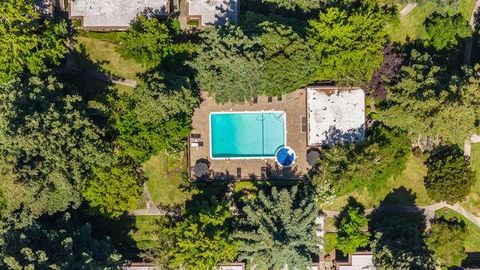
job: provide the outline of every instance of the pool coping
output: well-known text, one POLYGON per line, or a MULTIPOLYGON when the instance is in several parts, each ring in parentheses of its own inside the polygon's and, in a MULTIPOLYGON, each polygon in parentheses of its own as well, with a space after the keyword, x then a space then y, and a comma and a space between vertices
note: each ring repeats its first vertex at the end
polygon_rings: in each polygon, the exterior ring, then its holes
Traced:
POLYGON ((213 146, 212 139, 212 131, 211 118, 212 114, 241 114, 264 113, 274 113, 276 112, 284 114, 284 143, 283 147, 287 147, 287 115, 286 111, 272 110, 263 110, 259 111, 229 111, 209 112, 209 139, 210 143, 209 152, 209 157, 213 160, 255 160, 272 159, 276 159, 276 150, 274 156, 261 156, 239 157, 213 157, 212 150, 213 146))

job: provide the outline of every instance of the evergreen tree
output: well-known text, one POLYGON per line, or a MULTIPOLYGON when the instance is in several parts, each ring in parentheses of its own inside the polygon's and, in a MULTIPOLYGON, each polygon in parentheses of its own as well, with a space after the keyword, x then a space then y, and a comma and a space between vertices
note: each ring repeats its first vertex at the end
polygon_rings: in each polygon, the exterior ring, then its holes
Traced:
POLYGON ((436 50, 451 49, 459 44, 459 40, 464 39, 471 36, 471 28, 467 20, 459 13, 452 15, 447 14, 449 13, 442 14, 434 12, 426 19, 424 23, 427 34, 427 39, 426 43, 434 47, 436 50))
POLYGON ((445 201, 452 204, 461 201, 469 194, 472 187, 475 183, 475 175, 469 164, 465 159, 463 152, 457 145, 442 145, 435 148, 425 163, 428 169, 427 174, 424 178, 424 181, 428 196, 437 201, 445 201))
POLYGON ((319 245, 321 240, 316 236, 316 227, 315 220, 319 211, 314 201, 312 191, 308 188, 300 189, 296 186, 289 189, 278 190, 274 187, 269 195, 261 190, 257 197, 243 208, 244 216, 240 223, 240 227, 235 236, 240 242, 240 260, 246 259, 250 265, 255 265, 260 269, 282 269, 287 266, 289 269, 304 268, 310 265, 313 254, 318 253, 319 245))
POLYGON ((308 11, 315 10, 320 8, 323 1, 317 0, 262 0, 263 2, 270 3, 277 5, 279 8, 283 8, 289 10, 297 10, 308 11))
POLYGON ((442 217, 434 220, 432 224, 431 231, 427 239, 427 243, 429 247, 434 253, 434 259, 441 267, 460 267, 463 260, 467 258, 467 255, 465 249, 465 242, 467 235, 465 223, 455 219, 448 220, 442 217))

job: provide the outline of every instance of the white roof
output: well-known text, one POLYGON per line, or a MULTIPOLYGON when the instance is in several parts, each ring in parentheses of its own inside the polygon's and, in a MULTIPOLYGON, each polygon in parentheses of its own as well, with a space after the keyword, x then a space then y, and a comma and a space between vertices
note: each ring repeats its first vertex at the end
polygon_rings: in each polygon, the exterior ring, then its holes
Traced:
POLYGON ((70 0, 70 17, 83 17, 83 26, 88 27, 103 27, 128 28, 132 20, 135 19, 138 14, 148 9, 156 13, 165 14, 167 13, 167 0, 70 0))
POLYGON ((370 254, 355 254, 351 256, 351 266, 342 265, 338 266, 338 270, 373 270, 377 269, 373 266, 372 255, 370 254))
POLYGON ((201 16, 201 26, 204 26, 218 24, 222 25, 227 22, 231 22, 235 23, 237 20, 237 0, 188 0, 188 16, 201 16))
POLYGON ((365 92, 360 88, 345 89, 313 87, 307 89, 307 104, 308 126, 308 145, 312 146, 327 145, 338 143, 358 141, 363 142, 365 135, 365 92))
POLYGON ((220 265, 218 269, 221 270, 244 270, 244 264, 240 263, 236 263, 238 264, 222 265, 220 265))

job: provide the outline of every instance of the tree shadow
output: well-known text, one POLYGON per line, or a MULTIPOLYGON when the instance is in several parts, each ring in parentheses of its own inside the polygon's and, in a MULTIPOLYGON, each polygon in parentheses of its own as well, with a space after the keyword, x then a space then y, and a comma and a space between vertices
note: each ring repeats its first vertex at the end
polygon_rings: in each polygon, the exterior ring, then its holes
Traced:
POLYGON ((335 223, 334 223, 336 228, 339 228, 343 219, 348 216, 348 211, 352 209, 358 209, 360 213, 365 213, 365 207, 358 201, 352 196, 350 196, 347 201, 347 203, 342 209, 339 214, 335 219, 335 223))
POLYGON ((271 165, 273 164, 268 163, 266 166, 266 179, 273 180, 278 180, 276 179, 285 180, 293 180, 304 179, 305 175, 302 173, 298 171, 298 167, 295 165, 288 167, 281 167, 277 164, 271 165))

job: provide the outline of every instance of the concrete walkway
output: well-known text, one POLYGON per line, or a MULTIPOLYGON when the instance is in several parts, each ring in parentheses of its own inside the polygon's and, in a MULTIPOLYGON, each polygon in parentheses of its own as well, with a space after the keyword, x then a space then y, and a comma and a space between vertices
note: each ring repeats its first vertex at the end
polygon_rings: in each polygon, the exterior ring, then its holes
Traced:
POLYGON ((408 3, 400 12, 400 18, 404 17, 410 13, 413 9, 417 7, 417 3, 408 3))
MULTIPOLYGON (((457 212, 467 219, 480 228, 480 218, 474 215, 465 209, 459 204, 451 205, 444 202, 440 202, 442 203, 437 203, 432 205, 417 207, 418 206, 402 205, 391 205, 383 207, 382 208, 383 211, 396 211, 406 213, 411 212, 415 212, 419 209, 424 210, 424 214, 426 217, 427 224, 427 228, 431 227, 430 226, 430 220, 434 218, 436 211, 445 207, 457 212)), ((340 211, 332 211, 326 210, 322 212, 324 212, 327 217, 335 217, 339 215, 340 211)), ((368 215, 371 214, 374 208, 370 209, 366 209, 364 214, 368 215)))
MULTIPOLYGON (((471 59, 472 50, 473 46, 473 37, 471 37, 467 39, 464 53, 464 64, 466 65, 470 65, 471 59)), ((476 13, 480 6, 480 0, 477 0, 474 8, 471 14, 470 18, 469 23, 472 28, 473 31, 475 27, 474 22, 475 24, 475 13, 476 13)))
POLYGON ((135 216, 161 216, 169 214, 169 212, 163 209, 159 209, 154 202, 149 192, 146 184, 144 184, 143 187, 143 198, 145 199, 146 203, 146 208, 144 209, 137 209, 130 212, 130 214, 134 215, 135 216))
POLYGON ((471 155, 471 144, 474 143, 480 143, 480 135, 473 134, 471 138, 465 140, 464 145, 464 155, 468 157, 472 156, 471 155))

